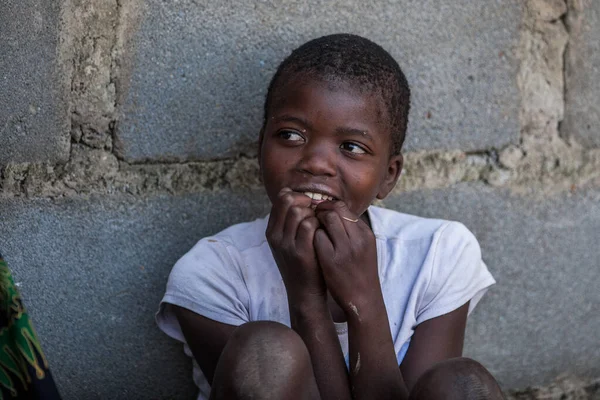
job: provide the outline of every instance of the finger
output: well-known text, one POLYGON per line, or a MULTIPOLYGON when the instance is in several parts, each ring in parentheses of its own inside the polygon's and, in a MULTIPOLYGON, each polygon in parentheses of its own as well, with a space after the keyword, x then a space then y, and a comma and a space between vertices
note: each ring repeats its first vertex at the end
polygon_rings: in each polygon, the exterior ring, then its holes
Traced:
POLYGON ((298 228, 301 222, 308 217, 314 216, 314 212, 311 208, 296 206, 294 205, 289 208, 285 220, 283 230, 283 236, 284 240, 295 241, 297 233, 298 228))
POLYGON ((274 203, 273 203, 267 227, 267 232, 279 232, 283 233, 286 215, 287 215, 289 208, 295 205, 309 207, 313 200, 303 194, 294 192, 289 188, 283 188, 279 193, 274 203))
POLYGON ((340 217, 348 236, 351 236, 355 233, 359 232, 363 226, 364 222, 355 214, 351 212, 345 203, 341 201, 336 201, 332 202, 328 202, 329 204, 320 203, 315 211, 317 214, 321 212, 328 211, 336 212, 340 217))
POLYGON ((278 217, 280 213, 279 210, 281 206, 279 199, 286 193, 292 192, 290 188, 284 188, 277 194, 277 201, 272 204, 271 210, 267 227, 267 232, 272 231, 277 227, 279 219, 278 217))
POLYGON ((297 230, 296 237, 297 248, 302 249, 314 249, 314 242, 315 234, 320 224, 317 218, 313 215, 308 217, 301 221, 299 225, 297 230))
POLYGON ((332 259, 334 255, 334 246, 328 235, 322 228, 318 228, 315 232, 313 242, 318 261, 321 266, 328 265, 328 261, 332 259))
POLYGON ((345 245, 349 243, 349 237, 347 233, 341 218, 337 211, 330 210, 325 210, 327 211, 322 211, 315 214, 321 224, 329 237, 334 247, 338 248, 345 245))

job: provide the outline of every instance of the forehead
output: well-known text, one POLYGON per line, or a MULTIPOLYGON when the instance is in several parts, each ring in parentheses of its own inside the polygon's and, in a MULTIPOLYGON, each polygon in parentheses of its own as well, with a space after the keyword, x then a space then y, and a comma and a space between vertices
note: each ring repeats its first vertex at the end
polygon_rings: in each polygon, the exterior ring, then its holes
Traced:
POLYGON ((370 132, 389 139, 390 133, 390 127, 384 102, 381 95, 373 91, 362 89, 351 83, 345 82, 334 82, 316 79, 294 79, 280 85, 273 94, 267 114, 267 118, 272 119, 282 115, 293 114, 304 119, 328 125, 341 125, 370 132))

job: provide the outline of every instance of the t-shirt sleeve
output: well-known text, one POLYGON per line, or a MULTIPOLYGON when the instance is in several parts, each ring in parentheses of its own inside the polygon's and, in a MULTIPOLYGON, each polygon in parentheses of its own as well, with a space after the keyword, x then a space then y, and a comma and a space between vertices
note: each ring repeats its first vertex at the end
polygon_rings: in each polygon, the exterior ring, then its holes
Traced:
POLYGON ((418 311, 416 320, 417 324, 453 311, 470 301, 469 310, 470 314, 489 287, 496 282, 482 260, 480 247, 474 235, 463 225, 457 222, 451 222, 441 227, 435 236, 432 244, 434 253, 431 265, 431 273, 428 285, 423 297, 422 304, 418 311))
POLYGON ((169 276, 165 294, 160 304, 156 317, 156 321, 160 329, 170 336, 181 341, 185 341, 178 322, 173 312, 172 305, 182 307, 215 321, 237 326, 249 321, 249 295, 240 268, 239 254, 229 245, 221 239, 213 238, 204 238, 175 264, 169 276))

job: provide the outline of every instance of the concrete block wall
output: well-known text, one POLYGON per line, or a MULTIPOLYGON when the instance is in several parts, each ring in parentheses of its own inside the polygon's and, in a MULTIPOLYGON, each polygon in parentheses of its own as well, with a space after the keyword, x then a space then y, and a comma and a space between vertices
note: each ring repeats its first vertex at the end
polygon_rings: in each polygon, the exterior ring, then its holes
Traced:
POLYGON ((599 331, 600 229, 600 123, 595 82, 600 78, 597 25, 600 3, 590 0, 387 1, 366 5, 358 1, 182 1, 55 0, 48 2, 7 0, 0 8, 0 63, 0 247, 23 293, 64 398, 192 398, 189 358, 154 326, 153 317, 172 264, 198 240, 231 224, 264 215, 270 208, 257 176, 256 145, 264 93, 278 62, 303 41, 324 34, 343 31, 358 33, 379 42, 396 57, 406 73, 415 95, 406 148, 406 167, 398 187, 382 205, 405 212, 462 221, 480 238, 484 259, 498 281, 469 320, 466 354, 484 362, 506 389, 548 384, 559 375, 576 375, 581 390, 592 391, 589 379, 600 377, 599 331))
POLYGON ((173 159, 180 161, 229 157, 239 154, 255 155, 256 134, 262 123, 262 104, 269 80, 278 65, 289 52, 311 38, 338 32, 351 32, 370 37, 387 49, 401 62, 414 89, 414 109, 407 149, 462 149, 471 151, 518 142, 518 90, 515 78, 519 63, 513 51, 518 41, 521 6, 519 1, 501 2, 439 1, 384 3, 376 7, 366 3, 341 1, 211 2, 180 1, 176 7, 158 0, 146 1, 146 15, 135 38, 135 60, 128 91, 125 96, 119 130, 123 157, 129 161, 173 159))
POLYGON ((0 164, 4 165, 10 162, 64 162, 68 160, 70 142, 69 137, 69 103, 64 64, 69 61, 61 58, 57 51, 60 7, 59 2, 47 2, 40 0, 28 0, 21 2, 3 2, 0 9, 2 13, 0 28, 0 98, 0 164))

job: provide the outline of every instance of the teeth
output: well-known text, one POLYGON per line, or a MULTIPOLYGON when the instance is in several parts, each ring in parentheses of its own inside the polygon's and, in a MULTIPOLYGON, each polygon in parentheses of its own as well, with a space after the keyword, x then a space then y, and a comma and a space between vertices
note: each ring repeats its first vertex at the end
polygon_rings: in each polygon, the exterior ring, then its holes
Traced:
POLYGON ((318 193, 308 192, 304 192, 303 194, 312 199, 317 200, 326 200, 330 201, 333 200, 333 197, 324 194, 318 193))

